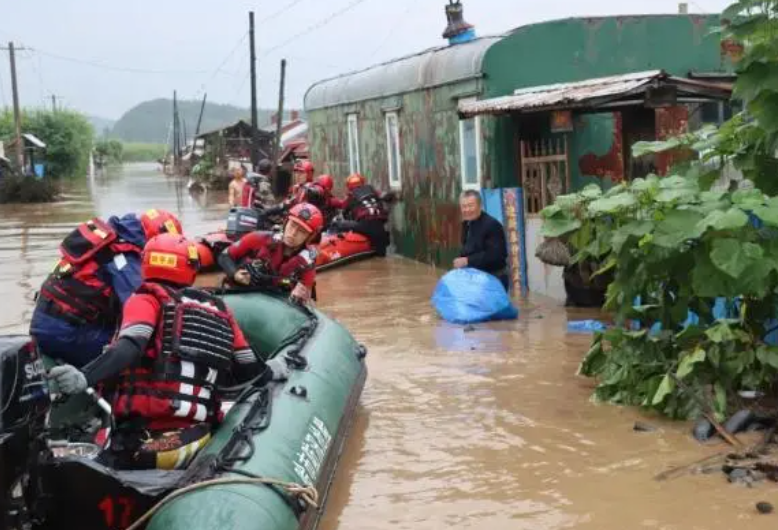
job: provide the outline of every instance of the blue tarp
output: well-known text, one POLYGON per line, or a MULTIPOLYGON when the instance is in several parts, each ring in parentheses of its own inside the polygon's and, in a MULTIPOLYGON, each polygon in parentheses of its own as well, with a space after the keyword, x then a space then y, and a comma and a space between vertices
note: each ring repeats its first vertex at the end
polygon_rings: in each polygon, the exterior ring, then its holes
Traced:
POLYGON ((431 300, 434 307, 442 318, 453 323, 464 324, 495 320, 510 320, 518 318, 518 309, 514 307, 507 293, 499 280, 493 275, 471 268, 452 270, 442 277, 436 287, 431 300))

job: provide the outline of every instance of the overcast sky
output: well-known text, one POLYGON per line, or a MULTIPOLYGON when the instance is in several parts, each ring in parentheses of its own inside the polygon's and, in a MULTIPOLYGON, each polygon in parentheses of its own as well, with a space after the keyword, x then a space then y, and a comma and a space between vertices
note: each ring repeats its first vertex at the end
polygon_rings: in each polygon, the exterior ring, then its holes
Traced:
MULTIPOLYGON (((31 49, 20 53, 18 63, 22 105, 39 106, 55 93, 67 107, 108 118, 118 119, 128 108, 144 100, 171 95, 175 88, 184 99, 198 98, 207 90, 209 101, 247 106, 250 102, 248 75, 248 10, 256 11, 260 105, 276 106, 280 58, 288 58, 287 98, 291 105, 300 106, 306 89, 315 81, 443 43, 441 33, 445 27, 444 0, 22 0, 2 8, 0 19, 0 43, 12 40, 31 49)), ((463 0, 466 20, 475 25, 478 36, 497 33, 529 23, 571 16, 658 13, 677 13, 678 0, 463 0)), ((0 52, 0 106, 11 104, 9 71, 6 52, 0 52)), ((730 0, 689 0, 689 12, 720 12, 730 0)))

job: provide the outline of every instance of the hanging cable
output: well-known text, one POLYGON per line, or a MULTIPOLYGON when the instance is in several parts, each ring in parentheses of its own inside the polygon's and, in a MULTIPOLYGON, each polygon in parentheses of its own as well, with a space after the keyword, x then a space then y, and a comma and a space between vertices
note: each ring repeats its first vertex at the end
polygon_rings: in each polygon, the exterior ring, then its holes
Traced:
POLYGON ((332 13, 323 19, 307 28, 303 31, 295 35, 283 42, 266 50, 262 56, 265 57, 274 52, 284 47, 298 39, 324 27, 335 19, 343 15, 349 11, 364 3, 369 0, 355 0, 344 7, 337 11, 332 13))
POLYGON ((30 48, 34 51, 48 57, 59 60, 69 62, 85 65, 100 69, 141 74, 154 74, 163 75, 167 74, 188 75, 207 74, 209 71, 163 70, 159 70, 143 69, 130 67, 116 66, 103 63, 56 54, 36 48, 30 48))
POLYGON ((262 24, 270 21, 285 13, 304 0, 294 0, 288 4, 284 7, 278 10, 265 18, 260 20, 258 24, 262 24))

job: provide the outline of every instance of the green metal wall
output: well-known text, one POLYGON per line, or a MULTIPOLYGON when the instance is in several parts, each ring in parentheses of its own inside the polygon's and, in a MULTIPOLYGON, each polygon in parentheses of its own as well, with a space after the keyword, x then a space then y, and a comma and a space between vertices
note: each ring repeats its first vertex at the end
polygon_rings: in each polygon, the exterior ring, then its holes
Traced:
POLYGON ((312 160, 318 172, 327 172, 336 177, 340 190, 349 170, 347 139, 347 114, 357 112, 361 171, 376 188, 388 190, 389 186, 385 110, 398 108, 402 177, 401 202, 394 207, 392 215, 393 240, 400 254, 428 263, 446 264, 452 261, 459 249, 460 223, 458 208, 458 195, 461 189, 459 138, 459 121, 456 112, 457 99, 479 89, 477 81, 471 81, 405 94, 401 96, 324 109, 308 111, 312 160))
MULTIPOLYGON (((701 72, 728 71, 732 70, 722 56, 719 36, 710 32, 719 25, 719 15, 654 15, 562 20, 526 26, 518 29, 491 47, 486 53, 483 68, 486 78, 484 98, 507 95, 518 88, 657 69, 662 69, 672 74, 685 77, 690 71, 701 72)), ((514 139, 514 128, 511 118, 497 118, 487 133, 495 137, 489 162, 496 186, 514 186, 518 184, 514 139)), ((614 131, 603 121, 581 131, 581 137, 574 139, 576 151, 581 154, 590 152, 603 157, 609 152, 614 131)), ((587 181, 578 171, 578 159, 571 158, 572 181, 577 184, 587 181)))

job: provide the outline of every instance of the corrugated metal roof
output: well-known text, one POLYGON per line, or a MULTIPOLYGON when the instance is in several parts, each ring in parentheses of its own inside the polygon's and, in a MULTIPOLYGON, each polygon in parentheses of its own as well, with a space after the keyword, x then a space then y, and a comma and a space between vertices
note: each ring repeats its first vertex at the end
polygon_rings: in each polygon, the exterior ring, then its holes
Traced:
POLYGON ((321 81, 311 86, 305 96, 305 107, 307 111, 395 95, 479 77, 482 73, 482 61, 487 50, 502 38, 502 36, 480 38, 467 43, 430 49, 423 52, 370 67, 370 68, 321 81))
POLYGON ((726 98, 731 92, 731 85, 673 77, 661 70, 654 70, 614 76, 598 78, 577 82, 530 87, 516 90, 513 95, 471 102, 463 102, 459 104, 459 116, 466 118, 478 115, 495 115, 514 112, 534 112, 546 110, 600 106, 613 100, 634 94, 643 93, 648 86, 656 84, 675 85, 680 94, 687 94, 726 98))
POLYGON ((25 133, 21 135, 35 146, 39 148, 46 148, 46 144, 34 135, 29 133, 25 133))

